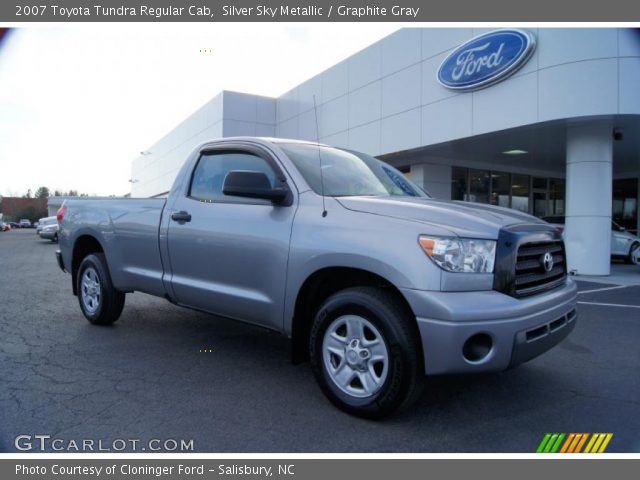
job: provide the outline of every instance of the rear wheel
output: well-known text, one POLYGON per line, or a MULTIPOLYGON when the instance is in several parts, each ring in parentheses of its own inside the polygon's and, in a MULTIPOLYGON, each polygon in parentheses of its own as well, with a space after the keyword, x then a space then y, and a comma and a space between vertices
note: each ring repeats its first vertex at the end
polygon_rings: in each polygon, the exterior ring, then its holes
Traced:
POLYGON ((410 405, 420 394, 424 379, 423 357, 414 317, 404 304, 392 293, 380 288, 370 287, 358 287, 344 290, 332 295, 321 306, 314 320, 310 337, 311 364, 317 380, 326 396, 337 406, 348 413, 367 418, 381 418, 410 405))
POLYGON ((109 325, 117 321, 124 307, 125 294, 115 289, 111 280, 104 254, 96 253, 84 258, 80 265, 77 278, 77 287, 79 304, 84 315, 90 323, 97 325, 109 325))

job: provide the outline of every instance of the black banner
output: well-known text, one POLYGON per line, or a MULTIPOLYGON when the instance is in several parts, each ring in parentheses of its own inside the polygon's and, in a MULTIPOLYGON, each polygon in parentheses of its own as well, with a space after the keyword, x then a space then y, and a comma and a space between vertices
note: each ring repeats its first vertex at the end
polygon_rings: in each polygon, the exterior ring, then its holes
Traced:
POLYGON ((413 0, 382 1, 378 0, 353 0, 349 1, 321 0, 298 1, 294 0, 230 0, 219 2, 204 0, 189 2, 180 2, 176 0, 53 0, 14 0, 0 3, 0 22, 355 22, 517 22, 530 21, 541 22, 640 21, 640 3, 626 0, 611 0, 607 2, 538 0, 534 2, 515 2, 511 0, 499 0, 444 2, 413 0))
POLYGON ((551 461, 539 461, 532 459, 391 459, 360 458, 356 459, 299 459, 283 457, 263 460, 249 459, 121 459, 48 459, 34 460, 6 459, 0 460, 0 476, 4 479, 105 479, 109 480, 128 479, 144 480, 177 478, 186 479, 211 480, 223 478, 257 478, 320 480, 354 478, 371 480, 401 478, 405 480, 437 478, 517 478, 521 480, 538 480, 548 478, 571 478, 578 477, 583 480, 604 478, 615 471, 619 478, 632 478, 636 475, 640 460, 555 459, 551 461))

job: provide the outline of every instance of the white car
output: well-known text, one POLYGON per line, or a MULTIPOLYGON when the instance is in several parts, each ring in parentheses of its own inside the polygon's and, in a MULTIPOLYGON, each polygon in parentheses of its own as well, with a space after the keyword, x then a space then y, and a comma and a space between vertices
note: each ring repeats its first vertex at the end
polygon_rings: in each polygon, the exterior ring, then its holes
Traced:
POLYGON ((41 231, 44 227, 48 225, 57 224, 57 217, 55 216, 49 216, 51 217, 46 217, 39 219, 38 224, 36 227, 36 233, 39 235, 41 231))
POLYGON ((53 223, 47 224, 40 230, 39 235, 42 239, 46 239, 50 240, 55 243, 59 242, 58 241, 58 234, 59 226, 57 222, 53 223))
MULTIPOLYGON (((640 255, 640 237, 632 234, 625 230, 625 229, 612 220, 611 253, 612 258, 622 258, 628 263, 638 263, 633 260, 640 255)), ((556 226, 562 232, 564 231, 565 221, 565 216, 547 216, 542 219, 556 226)))

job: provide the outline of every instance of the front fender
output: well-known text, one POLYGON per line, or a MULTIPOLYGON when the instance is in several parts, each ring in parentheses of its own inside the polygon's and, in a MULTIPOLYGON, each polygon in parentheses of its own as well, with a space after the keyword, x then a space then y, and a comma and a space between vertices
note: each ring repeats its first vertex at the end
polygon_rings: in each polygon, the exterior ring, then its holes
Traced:
POLYGON ((441 270, 429 260, 419 246, 418 237, 421 232, 420 225, 409 221, 347 210, 332 198, 326 198, 328 215, 321 217, 321 204, 307 200, 301 203, 294 221, 289 258, 283 325, 285 333, 290 334, 296 301, 301 288, 309 277, 319 270, 334 267, 354 268, 378 275, 399 289, 403 288, 427 290, 439 290, 441 285, 441 270))

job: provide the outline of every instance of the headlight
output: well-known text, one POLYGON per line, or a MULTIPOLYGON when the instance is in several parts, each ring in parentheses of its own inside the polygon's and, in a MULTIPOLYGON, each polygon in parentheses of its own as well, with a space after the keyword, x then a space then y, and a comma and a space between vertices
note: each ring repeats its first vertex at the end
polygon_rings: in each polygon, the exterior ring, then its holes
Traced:
POLYGON ((453 237, 442 237, 420 236, 419 241, 420 245, 426 254, 441 268, 447 271, 454 272, 477 273, 492 273, 494 269, 496 244, 496 241, 480 239, 468 239, 453 237))

